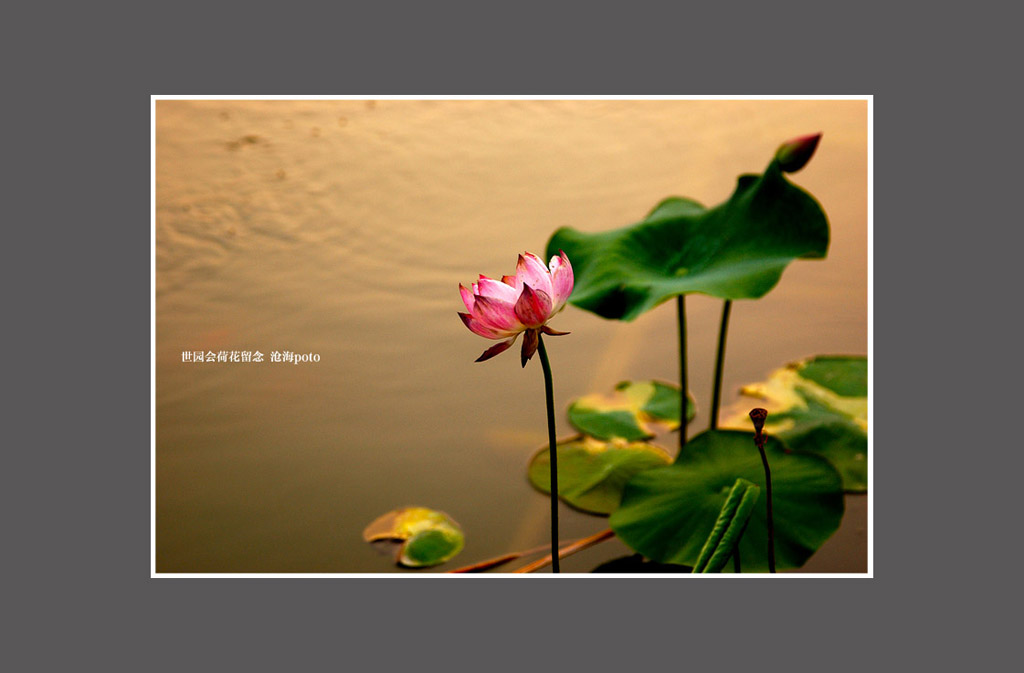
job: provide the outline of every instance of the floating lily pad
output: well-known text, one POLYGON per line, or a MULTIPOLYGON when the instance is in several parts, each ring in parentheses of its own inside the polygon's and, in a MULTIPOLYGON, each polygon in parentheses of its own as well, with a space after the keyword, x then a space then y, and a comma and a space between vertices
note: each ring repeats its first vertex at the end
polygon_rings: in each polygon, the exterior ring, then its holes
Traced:
POLYGON ((441 564, 457 555, 464 547, 464 536, 459 525, 444 513, 421 507, 409 507, 391 511, 373 521, 363 532, 364 539, 369 542, 389 541, 397 544, 396 561, 401 565, 409 567, 426 567, 441 564))
MULTIPOLYGON (((793 449, 814 452, 826 457, 840 471, 846 492, 866 492, 867 485, 867 359, 861 356, 818 356, 786 366, 772 373, 767 381, 743 386, 740 394, 756 398, 769 412, 764 430, 777 436, 793 449)), ((742 405, 722 426, 750 430, 751 425, 742 405)))
MULTIPOLYGON (((671 464, 671 457, 663 449, 645 442, 628 443, 622 440, 607 442, 584 436, 564 441, 556 445, 559 495, 564 501, 578 509, 597 514, 610 514, 619 504, 624 486, 636 473, 671 464)), ((530 461, 527 474, 531 484, 543 493, 550 493, 550 464, 548 447, 537 452, 530 461)))
POLYGON ((841 396, 851 398, 866 397, 868 392, 867 369, 867 361, 865 357, 857 356, 818 356, 800 363, 798 370, 803 378, 815 382, 841 396))
POLYGON ((788 181, 774 158, 762 175, 742 175, 730 200, 710 209, 691 199, 672 197, 662 202, 640 223, 610 231, 587 234, 568 227, 557 230, 547 245, 548 257, 564 250, 573 265, 575 284, 570 303, 606 318, 631 321, 646 311, 679 294, 701 293, 726 299, 759 298, 776 286, 785 267, 795 258, 823 258, 829 245, 829 226, 823 209, 811 195, 788 181))
MULTIPOLYGON (((719 430, 702 433, 689 441, 673 465, 640 472, 627 483, 619 508, 610 517, 610 527, 632 549, 657 562, 695 566, 705 542, 714 528, 727 497, 739 477, 764 488, 763 466, 751 433, 719 430)), ((844 510, 841 476, 828 461, 815 454, 786 450, 781 441, 769 436, 765 447, 772 474, 776 564, 779 569, 800 567, 838 529, 844 510)), ((757 501, 739 545, 744 571, 763 572, 768 570, 766 511, 767 496, 757 501)))
MULTIPOLYGON (((679 386, 658 381, 647 381, 635 382, 625 381, 619 383, 611 395, 592 394, 576 399, 569 405, 568 414, 570 422, 583 433, 604 440, 619 438, 632 441, 652 438, 659 432, 678 429, 681 403, 679 386)), ((687 421, 692 420, 697 412, 692 396, 687 397, 687 421)))

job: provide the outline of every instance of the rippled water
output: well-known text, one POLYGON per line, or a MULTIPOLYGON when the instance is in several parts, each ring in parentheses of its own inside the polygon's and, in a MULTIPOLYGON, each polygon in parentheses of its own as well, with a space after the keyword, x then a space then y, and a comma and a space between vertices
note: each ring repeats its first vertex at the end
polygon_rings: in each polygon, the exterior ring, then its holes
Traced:
MULTIPOLYGON (((820 200, 831 220, 832 242, 827 261, 795 261, 766 299, 734 303, 727 351, 724 405, 733 401, 736 388, 791 360, 818 353, 867 352, 867 103, 855 101, 342 101, 157 101, 156 172, 156 551, 158 572, 390 572, 397 569, 360 539, 363 526, 389 509, 414 504, 445 510, 463 525, 467 548, 444 569, 547 542, 548 500, 527 485, 524 468, 530 455, 546 442, 542 373, 536 361, 523 370, 514 353, 480 364, 472 362, 489 344, 461 324, 458 283, 512 272, 518 251, 542 251, 551 233, 563 224, 596 232, 633 223, 667 194, 687 195, 712 206, 730 195, 737 174, 762 171, 779 141, 810 132, 825 132, 812 164, 793 178, 820 200), (182 351, 315 352, 319 363, 182 363, 182 351)), ((674 305, 669 303, 630 323, 612 323, 570 306, 552 324, 574 334, 549 341, 558 405, 584 393, 608 391, 618 380, 678 377, 674 305)), ((688 300, 691 387, 701 409, 690 434, 706 428, 720 301, 698 296, 688 300)), ((804 568, 818 573, 866 570, 866 501, 849 496, 843 527, 804 568)), ((562 571, 584 571, 627 550, 615 541, 565 560, 562 571)), ((564 539, 597 533, 608 522, 562 507, 564 539)), ((572 434, 561 415, 559 436, 572 434)))

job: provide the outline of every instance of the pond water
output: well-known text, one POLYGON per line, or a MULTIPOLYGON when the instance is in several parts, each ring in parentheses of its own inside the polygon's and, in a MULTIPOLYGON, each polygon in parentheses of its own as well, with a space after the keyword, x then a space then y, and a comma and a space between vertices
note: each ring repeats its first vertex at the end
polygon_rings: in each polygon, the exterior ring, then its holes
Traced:
MULTIPOLYGON (((863 101, 161 101, 156 102, 156 566, 158 572, 404 572, 362 540, 363 527, 396 506, 421 505, 445 511, 461 524, 467 536, 464 552, 438 571, 548 542, 548 499, 526 483, 526 461, 547 441, 542 373, 536 358, 523 370, 516 350, 479 365, 473 361, 491 343, 469 332, 455 314, 462 309, 457 284, 512 272, 519 251, 542 252, 552 232, 563 225, 596 232, 636 222, 663 197, 678 193, 713 206, 728 197, 740 172, 762 172, 780 141, 819 130, 825 134, 814 160, 792 180, 818 197, 830 219, 832 240, 827 260, 793 262, 777 287, 762 300, 733 303, 722 405, 734 403, 736 389, 795 359, 819 353, 867 353, 867 103, 863 101), (261 351, 265 362, 183 363, 182 352, 261 351), (319 355, 319 362, 269 362, 272 351, 319 355)), ((622 379, 677 379, 675 307, 671 301, 631 323, 609 322, 569 305, 551 324, 573 335, 547 341, 553 368, 560 437, 572 435, 563 410, 574 396, 609 390, 622 379)), ((689 434, 706 429, 721 301, 696 295, 688 300, 690 381, 700 409, 689 434)), ((816 572, 866 572, 867 497, 849 495, 843 527, 802 570, 816 572)), ((562 538, 580 538, 605 529, 608 520, 561 507, 562 538)), ((628 550, 615 540, 563 561, 563 572, 583 572, 628 550)), ((659 442, 674 451, 675 437, 659 442)))

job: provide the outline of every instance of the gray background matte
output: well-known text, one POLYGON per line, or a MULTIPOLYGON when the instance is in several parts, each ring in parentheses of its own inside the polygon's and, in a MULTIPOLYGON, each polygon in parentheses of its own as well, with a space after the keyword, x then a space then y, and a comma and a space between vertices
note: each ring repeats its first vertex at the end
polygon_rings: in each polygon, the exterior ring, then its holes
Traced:
POLYGON ((1018 89, 1011 21, 977 3, 964 15, 933 5, 718 3, 713 10, 680 3, 417 3, 96 3, 9 5, 4 11, 4 265, 6 389, 4 474, 6 654, 12 670, 309 670, 393 670, 429 664, 431 670, 696 670, 890 670, 898 667, 988 670, 1016 619, 997 617, 1007 591, 994 583, 1018 571, 998 541, 977 548, 999 521, 982 513, 1011 503, 1006 451, 1019 463, 1019 441, 995 443, 983 420, 1008 413, 998 387, 987 387, 973 371, 1009 372, 1008 365, 978 367, 979 359, 1020 338, 999 326, 998 305, 971 291, 963 260, 986 262, 977 278, 1014 289, 1010 244, 996 245, 986 235, 994 222, 1019 226, 1019 210, 1001 210, 997 200, 1013 194, 1010 113, 1005 89, 1018 89), (150 579, 150 94, 875 94, 874 579, 684 580, 599 580, 150 579), (972 334, 985 339, 986 349, 968 348, 972 334))

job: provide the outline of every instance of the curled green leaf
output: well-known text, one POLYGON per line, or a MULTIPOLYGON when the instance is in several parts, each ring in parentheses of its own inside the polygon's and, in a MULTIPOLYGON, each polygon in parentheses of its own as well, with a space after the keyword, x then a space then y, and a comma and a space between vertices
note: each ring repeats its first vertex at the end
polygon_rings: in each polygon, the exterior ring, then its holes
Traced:
POLYGON ((717 520, 701 551, 693 570, 694 573, 715 573, 720 572, 734 552, 745 529, 760 493, 760 487, 745 479, 739 478, 732 487, 720 512, 717 520))

